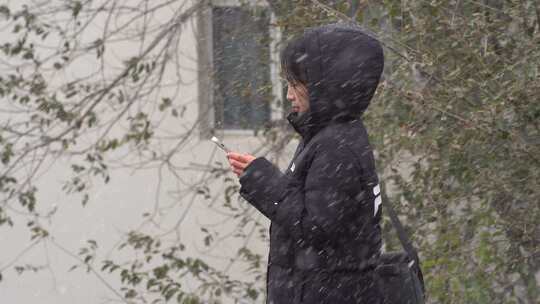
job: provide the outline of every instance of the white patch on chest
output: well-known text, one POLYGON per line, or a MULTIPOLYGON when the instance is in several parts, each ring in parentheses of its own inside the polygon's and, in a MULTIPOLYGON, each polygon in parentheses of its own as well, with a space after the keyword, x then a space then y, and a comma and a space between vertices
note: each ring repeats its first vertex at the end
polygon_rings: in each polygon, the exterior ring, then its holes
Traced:
POLYGON ((293 171, 294 173, 295 168, 295 164, 293 162, 290 169, 292 173, 293 171))

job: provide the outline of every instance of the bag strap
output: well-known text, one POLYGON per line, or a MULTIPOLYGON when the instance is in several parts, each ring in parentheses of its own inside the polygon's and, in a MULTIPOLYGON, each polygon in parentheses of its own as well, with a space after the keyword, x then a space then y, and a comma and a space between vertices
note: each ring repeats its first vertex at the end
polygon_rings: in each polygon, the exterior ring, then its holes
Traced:
POLYGON ((392 204, 388 198, 385 193, 381 193, 382 197, 384 201, 393 226, 397 233, 398 238, 403 248, 411 260, 412 259, 416 264, 419 270, 420 268, 419 259, 418 254, 416 250, 412 245, 409 239, 401 222, 398 217, 392 204))
POLYGON ((418 254, 416 250, 412 245, 401 223, 390 201, 386 195, 385 192, 381 191, 381 195, 384 200, 392 223, 396 231, 402 246, 409 257, 411 259, 415 262, 414 269, 416 269, 416 273, 420 282, 422 293, 425 298, 425 286, 423 276, 420 265, 418 254))

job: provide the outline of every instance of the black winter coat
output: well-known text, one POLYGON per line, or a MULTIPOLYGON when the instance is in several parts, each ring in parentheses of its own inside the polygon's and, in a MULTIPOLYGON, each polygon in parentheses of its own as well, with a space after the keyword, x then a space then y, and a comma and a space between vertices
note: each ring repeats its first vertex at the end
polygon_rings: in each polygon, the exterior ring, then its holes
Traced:
POLYGON ((383 51, 378 41, 355 26, 334 24, 304 31, 309 42, 305 51, 310 109, 301 115, 292 112, 287 118, 302 138, 287 171, 283 173, 266 159, 262 157, 255 159, 240 177, 240 195, 271 220, 270 233, 270 246, 267 279, 267 304, 335 304, 382 303, 373 272, 374 262, 380 254, 381 242, 380 218, 381 214, 378 179, 375 168, 373 155, 361 117, 377 87, 383 67, 383 51))

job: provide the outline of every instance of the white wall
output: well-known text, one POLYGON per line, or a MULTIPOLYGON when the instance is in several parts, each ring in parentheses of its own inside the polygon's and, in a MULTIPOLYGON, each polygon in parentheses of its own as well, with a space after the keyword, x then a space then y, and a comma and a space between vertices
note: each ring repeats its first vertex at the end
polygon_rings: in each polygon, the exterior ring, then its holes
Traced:
MULTIPOLYGON (((187 251, 194 256, 203 257, 219 269, 227 267, 231 258, 237 257, 237 251, 242 245, 242 239, 229 237, 207 252, 202 253, 196 249, 203 249, 201 225, 215 224, 222 236, 235 227, 235 222, 219 224, 224 221, 220 200, 213 203, 198 196, 191 202, 193 186, 208 177, 208 173, 197 170, 177 169, 180 180, 166 170, 155 168, 136 170, 128 168, 111 168, 111 182, 105 185, 97 178, 92 186, 90 202, 85 207, 81 206, 80 196, 67 194, 60 189, 71 173, 69 158, 63 157, 49 162, 40 170, 42 175, 37 183, 39 204, 38 209, 45 213, 57 209, 52 218, 39 221, 53 236, 55 242, 75 254, 90 238, 99 242, 98 258, 131 258, 127 252, 114 249, 126 232, 142 226, 143 231, 155 233, 166 231, 174 226, 186 211, 186 215, 177 233, 169 233, 172 243, 178 238, 187 246, 187 251), (157 217, 162 226, 158 229, 144 221, 142 214, 158 208, 162 213, 157 217)), ((81 269, 69 270, 72 265, 78 264, 76 259, 49 242, 41 242, 25 251, 32 243, 25 223, 29 217, 23 215, 14 217, 16 224, 14 228, 0 227, 0 269, 11 266, 2 272, 3 279, 0 283, 0 303, 83 304, 114 303, 117 299, 113 292, 96 276, 81 269), (26 264, 39 265, 45 268, 35 273, 29 271, 19 275, 13 270, 13 266, 26 264)), ((179 89, 174 101, 174 105, 187 104, 185 115, 182 119, 162 119, 158 112, 154 117, 155 123, 160 123, 159 135, 183 134, 197 119, 198 99, 196 38, 194 34, 195 20, 189 20, 182 29, 179 57, 180 69, 171 69, 168 75, 174 80, 176 71, 184 83, 175 82, 169 89, 172 96, 179 89)), ((210 141, 201 141, 195 133, 172 158, 175 166, 184 167, 218 161, 226 163, 224 155, 210 141)), ((54 74, 54 80, 60 83, 96 69, 92 53, 88 58, 82 57, 62 74, 54 74)), ((223 140, 233 149, 245 152, 255 151, 262 144, 261 139, 246 135, 224 134, 223 140)), ((139 42, 119 43, 106 50, 107 65, 121 65, 121 61, 129 54, 136 54, 139 49, 139 42)), ((256 233, 246 245, 266 257, 268 244, 257 239, 256 233)), ((101 34, 105 20, 100 20, 89 26, 87 37, 90 42, 101 34)), ((245 264, 233 263, 229 273, 235 277, 245 277, 245 264)), ((288 145, 279 165, 283 168, 294 150, 296 141, 288 145)), ((269 223, 255 209, 242 203, 246 209, 266 227, 269 223)), ((152 18, 151 22, 159 22, 168 18, 171 10, 163 9, 152 18)), ((101 274, 111 287, 118 288, 118 275, 101 274)), ((221 181, 209 185, 213 193, 221 193, 224 185, 221 181)), ((123 161, 129 161, 123 149, 117 152, 117 157, 123 161)), ((164 150, 178 142, 172 141, 162 141, 164 150)), ((97 138, 97 134, 88 134, 87 143, 97 138)), ((122 132, 124 126, 120 125, 113 132, 122 132)), ((157 106, 150 101, 145 107, 157 106)), ((112 76, 115 69, 108 69, 112 76)), ((97 270, 102 265, 96 264, 97 270)), ((10 0, 9 5, 16 4, 10 0)))

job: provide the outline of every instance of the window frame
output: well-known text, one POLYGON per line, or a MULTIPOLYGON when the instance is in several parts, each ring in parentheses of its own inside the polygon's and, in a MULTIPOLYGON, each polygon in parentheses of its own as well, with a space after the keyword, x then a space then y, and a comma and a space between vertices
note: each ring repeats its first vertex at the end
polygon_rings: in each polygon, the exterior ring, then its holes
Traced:
MULTIPOLYGON (((215 113, 216 109, 215 105, 213 80, 211 76, 214 70, 213 45, 213 30, 212 9, 215 7, 231 7, 240 6, 246 3, 251 6, 263 7, 269 10, 271 24, 276 24, 276 17, 270 6, 266 1, 256 0, 210 0, 208 6, 197 12, 197 28, 196 35, 198 59, 198 119, 200 135, 201 139, 210 139, 213 135, 224 137, 231 135, 236 136, 255 136, 255 129, 227 129, 217 128, 215 124, 215 113)), ((270 44, 270 81, 272 85, 272 94, 273 98, 282 99, 283 95, 284 86, 279 74, 279 43, 282 37, 281 30, 274 26, 269 26, 270 44)), ((270 107, 270 123, 284 118, 285 107, 279 105, 275 102, 271 102, 270 107)))

